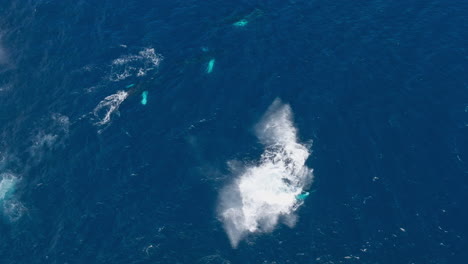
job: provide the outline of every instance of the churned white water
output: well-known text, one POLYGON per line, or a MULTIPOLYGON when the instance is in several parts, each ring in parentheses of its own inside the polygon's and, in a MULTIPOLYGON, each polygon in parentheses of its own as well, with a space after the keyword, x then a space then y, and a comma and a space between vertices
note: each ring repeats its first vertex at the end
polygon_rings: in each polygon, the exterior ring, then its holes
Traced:
POLYGON ((112 114, 117 111, 121 103, 127 98, 128 94, 127 92, 123 91, 119 91, 115 94, 113 94, 106 97, 97 105, 93 111, 94 116, 100 121, 95 122, 98 125, 104 125, 110 122, 112 114))
POLYGON ((296 197, 312 182, 312 170, 305 165, 306 161, 310 154, 309 147, 298 142, 297 130, 293 123, 291 107, 276 100, 270 107, 256 127, 256 135, 265 148, 258 162, 253 166, 247 166, 240 174, 236 176, 234 181, 223 189, 220 195, 219 214, 231 243, 233 247, 237 247, 238 243, 250 233, 271 232, 280 221, 293 228, 296 220, 295 210, 304 202, 296 197))

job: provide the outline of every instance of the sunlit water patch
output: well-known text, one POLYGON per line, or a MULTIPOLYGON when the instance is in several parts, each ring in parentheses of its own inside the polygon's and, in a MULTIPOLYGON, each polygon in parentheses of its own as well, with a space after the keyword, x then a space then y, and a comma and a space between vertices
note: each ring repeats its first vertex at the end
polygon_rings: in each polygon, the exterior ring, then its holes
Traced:
POLYGON ((296 218, 295 212, 304 201, 298 198, 310 184, 312 180, 312 170, 305 165, 306 161, 310 154, 309 147, 298 142, 297 132, 292 119, 292 111, 289 105, 283 104, 277 99, 270 107, 256 128, 256 135, 265 148, 263 153, 256 165, 246 166, 230 185, 226 186, 220 194, 219 215, 233 247, 237 247, 238 242, 251 233, 271 232, 280 221, 291 227, 295 226, 296 218))

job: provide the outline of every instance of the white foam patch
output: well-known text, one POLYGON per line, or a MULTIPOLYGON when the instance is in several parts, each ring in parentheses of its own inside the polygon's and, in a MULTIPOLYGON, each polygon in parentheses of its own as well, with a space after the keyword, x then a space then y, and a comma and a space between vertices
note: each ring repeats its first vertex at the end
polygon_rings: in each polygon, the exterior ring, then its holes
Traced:
POLYGON ((26 209, 15 197, 14 194, 15 189, 19 180, 14 174, 8 173, 0 173, 0 204, 3 214, 7 219, 11 221, 15 221, 19 219, 23 214, 26 209))
POLYGON ((122 102, 128 97, 128 93, 124 91, 118 91, 117 93, 106 97, 97 105, 93 111, 94 116, 99 120, 94 124, 101 126, 106 124, 110 122, 111 121, 111 117, 114 112, 118 112, 119 107, 122 102))
POLYGON ((257 137, 265 147, 264 151, 256 165, 246 167, 235 179, 232 184, 225 187, 220 194, 219 215, 234 249, 242 239, 251 233, 262 232, 271 232, 280 221, 293 228, 296 221, 295 211, 304 202, 296 197, 312 182, 312 170, 307 167, 305 163, 310 154, 309 147, 304 144, 298 143, 297 132, 292 120, 292 111, 289 105, 283 104, 277 99, 271 106, 256 128, 257 137))
POLYGON ((120 81, 132 76, 136 76, 139 77, 144 76, 150 71, 156 69, 159 65, 163 58, 160 54, 157 54, 153 48, 145 48, 137 54, 130 55, 126 55, 114 60, 111 65, 111 70, 109 78, 110 81, 120 81))

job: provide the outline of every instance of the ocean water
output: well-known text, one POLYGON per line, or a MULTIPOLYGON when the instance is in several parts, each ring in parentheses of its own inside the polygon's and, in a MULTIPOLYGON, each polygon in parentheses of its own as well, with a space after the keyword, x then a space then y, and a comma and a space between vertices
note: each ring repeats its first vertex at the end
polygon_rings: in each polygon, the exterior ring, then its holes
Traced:
POLYGON ((415 263, 464 263, 468 257, 468 1, 341 1, 306 0, 236 1, 134 1, 2 0, 0 6, 0 263, 278 263, 415 263))

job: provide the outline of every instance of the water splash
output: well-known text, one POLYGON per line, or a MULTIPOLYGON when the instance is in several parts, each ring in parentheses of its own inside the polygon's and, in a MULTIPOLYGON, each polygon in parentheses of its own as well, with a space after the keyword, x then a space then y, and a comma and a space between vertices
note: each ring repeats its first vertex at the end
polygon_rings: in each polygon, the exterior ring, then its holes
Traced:
POLYGON ((312 181, 312 170, 307 167, 305 163, 310 154, 308 146, 298 143, 297 130, 293 124, 291 107, 286 104, 282 104, 280 100, 276 100, 256 127, 257 136, 265 148, 256 166, 248 166, 236 178, 233 183, 225 187, 220 194, 219 214, 231 243, 234 249, 242 239, 250 233, 263 232, 271 232, 277 225, 281 221, 291 227, 295 225, 296 218, 295 211, 304 201, 297 198, 312 181))

